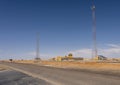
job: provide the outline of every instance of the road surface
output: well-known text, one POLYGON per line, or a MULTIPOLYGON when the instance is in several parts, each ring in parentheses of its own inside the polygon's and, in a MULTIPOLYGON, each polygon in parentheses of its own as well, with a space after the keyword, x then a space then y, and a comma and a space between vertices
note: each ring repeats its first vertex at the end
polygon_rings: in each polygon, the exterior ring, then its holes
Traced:
POLYGON ((14 69, 30 75, 34 77, 36 77, 40 79, 42 79, 52 84, 53 85, 120 85, 120 76, 109 75, 105 75, 91 72, 86 72, 88 71, 85 72, 80 70, 64 69, 56 68, 41 66, 29 64, 25 64, 9 63, 3 63, 1 64, 7 65, 14 68, 14 69))
POLYGON ((46 81, 35 78, 34 78, 23 73, 12 70, 6 70, 4 71, 0 71, 0 85, 48 85, 50 84, 46 82, 46 81))

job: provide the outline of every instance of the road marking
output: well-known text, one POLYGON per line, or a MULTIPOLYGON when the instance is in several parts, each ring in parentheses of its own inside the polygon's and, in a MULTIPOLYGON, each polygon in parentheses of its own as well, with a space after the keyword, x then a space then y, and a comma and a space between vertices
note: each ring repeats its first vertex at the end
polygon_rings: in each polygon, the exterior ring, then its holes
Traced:
POLYGON ((11 71, 7 69, 8 70, 1 70, 0 73, 2 72, 11 71))
POLYGON ((16 68, 15 68, 11 66, 5 65, 2 65, 12 69, 23 73, 33 77, 36 78, 44 80, 49 83, 53 85, 64 85, 57 82, 52 81, 48 79, 38 75, 37 74, 26 71, 16 68))

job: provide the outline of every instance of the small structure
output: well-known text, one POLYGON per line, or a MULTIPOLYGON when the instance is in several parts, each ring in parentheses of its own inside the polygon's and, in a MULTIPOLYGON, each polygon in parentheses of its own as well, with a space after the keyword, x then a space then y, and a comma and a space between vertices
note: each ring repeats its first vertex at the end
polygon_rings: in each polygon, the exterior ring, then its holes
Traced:
POLYGON ((92 59, 97 60, 107 60, 107 57, 106 57, 102 55, 98 55, 98 56, 92 59))
POLYGON ((9 59, 10 62, 14 61, 12 60, 14 59, 9 59))
POLYGON ((73 58, 73 54, 71 53, 69 53, 68 56, 65 56, 70 59, 73 58))
POLYGON ((40 61, 42 60, 38 57, 36 57, 34 61, 36 63, 42 62, 40 61))
POLYGON ((54 58, 53 58, 49 60, 56 61, 76 61, 83 60, 83 58, 81 57, 73 57, 73 54, 71 53, 69 54, 67 55, 69 56, 63 56, 65 57, 59 56, 58 56, 54 58))
POLYGON ((62 61, 62 57, 60 56, 59 56, 55 58, 55 61, 62 61))

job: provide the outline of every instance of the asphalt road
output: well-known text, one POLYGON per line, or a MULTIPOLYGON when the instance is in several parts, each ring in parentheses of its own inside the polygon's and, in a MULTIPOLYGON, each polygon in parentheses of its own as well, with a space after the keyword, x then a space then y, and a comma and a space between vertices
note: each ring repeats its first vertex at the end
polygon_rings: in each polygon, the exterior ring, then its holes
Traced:
POLYGON ((46 81, 35 78, 32 77, 20 72, 12 70, 6 70, 4 71, 0 71, 0 85, 48 85, 50 84, 46 82, 46 81))
POLYGON ((30 75, 34 77, 36 77, 40 79, 44 80, 54 85, 120 85, 120 76, 108 75, 101 74, 90 72, 77 70, 67 69, 63 69, 48 67, 35 65, 29 64, 23 64, 7 63, 3 63, 1 64, 7 65, 12 67, 16 70, 18 70, 25 73, 30 75))

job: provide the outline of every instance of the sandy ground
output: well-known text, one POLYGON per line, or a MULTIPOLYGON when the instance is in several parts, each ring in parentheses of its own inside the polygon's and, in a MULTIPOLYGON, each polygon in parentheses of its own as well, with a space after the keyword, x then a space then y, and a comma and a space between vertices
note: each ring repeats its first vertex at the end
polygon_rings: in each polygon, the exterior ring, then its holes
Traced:
POLYGON ((67 68, 80 69, 84 69, 94 71, 102 71, 115 73, 119 73, 120 75, 120 63, 103 63, 89 62, 53 62, 46 61, 42 62, 43 65, 47 65, 55 67, 63 68, 67 68))
POLYGON ((7 68, 1 65, 0 66, 0 71, 6 70, 7 68))

